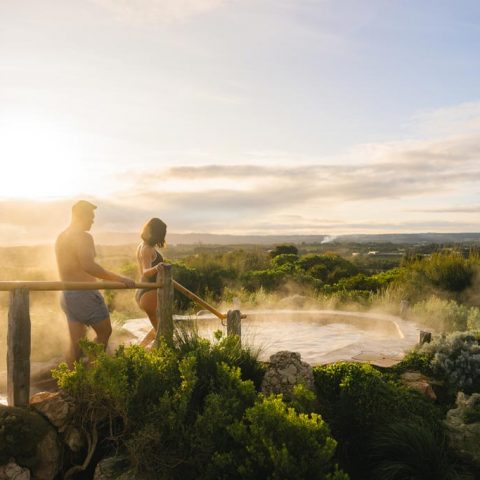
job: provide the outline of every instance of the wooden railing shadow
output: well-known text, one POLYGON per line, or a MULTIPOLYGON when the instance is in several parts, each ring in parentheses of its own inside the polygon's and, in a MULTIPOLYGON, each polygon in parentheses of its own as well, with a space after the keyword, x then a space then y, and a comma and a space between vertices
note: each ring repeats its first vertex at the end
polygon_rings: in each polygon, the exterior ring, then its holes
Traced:
POLYGON ((152 330, 143 341, 144 345, 154 340, 155 347, 162 337, 170 346, 173 342, 174 326, 173 320, 174 288, 222 320, 227 319, 227 335, 237 335, 241 342, 241 319, 246 317, 237 310, 230 310, 225 315, 173 279, 171 265, 163 263, 158 271, 156 283, 137 282, 134 287, 128 287, 123 284, 115 282, 80 282, 14 281, 0 282, 0 291, 10 291, 8 318, 7 347, 7 397, 9 406, 25 407, 29 405, 30 395, 31 322, 29 301, 30 291, 96 290, 140 288, 157 290, 157 313, 158 331, 152 330))

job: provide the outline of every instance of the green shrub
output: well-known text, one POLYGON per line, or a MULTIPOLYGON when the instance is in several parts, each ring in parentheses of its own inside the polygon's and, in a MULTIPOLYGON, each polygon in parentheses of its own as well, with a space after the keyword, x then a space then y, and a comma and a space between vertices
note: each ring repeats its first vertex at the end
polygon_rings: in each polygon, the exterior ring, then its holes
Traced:
POLYGON ((471 262, 460 254, 455 252, 449 253, 436 253, 423 262, 423 271, 427 279, 436 287, 449 292, 461 292, 470 286, 474 275, 474 270, 471 262))
POLYGON ((468 314, 467 321, 467 329, 470 330, 479 330, 480 332, 480 308, 476 307, 471 307, 468 314))
POLYGON ((197 372, 200 382, 199 388, 203 388, 208 389, 215 377, 217 365, 221 363, 240 368, 242 379, 253 381, 257 389, 259 389, 265 372, 266 367, 257 360, 260 350, 252 347, 243 347, 237 336, 229 336, 223 337, 220 331, 216 332, 216 337, 217 341, 213 342, 203 338, 194 332, 186 330, 176 330, 175 343, 175 348, 181 357, 190 354, 194 354, 197 360, 199 367, 197 372))
POLYGON ((328 427, 319 415, 297 414, 293 408, 288 408, 280 397, 264 398, 246 411, 243 419, 229 427, 229 431, 237 447, 231 452, 217 452, 212 459, 208 477, 212 479, 252 480, 263 479, 287 479, 291 480, 318 479, 348 479, 346 475, 340 472, 331 472, 331 461, 335 450, 336 442, 330 435, 328 427))
POLYGON ((455 480, 460 478, 454 467, 454 463, 450 457, 448 451, 445 436, 438 432, 432 430, 431 426, 420 421, 410 421, 406 420, 387 425, 380 429, 376 434, 372 442, 370 460, 374 466, 372 476, 373 480, 401 480, 405 479, 432 480, 455 480))
POLYGON ((419 257, 407 262, 402 263, 402 273, 395 282, 396 288, 403 290, 406 297, 413 301, 421 300, 426 294, 431 295, 435 293, 451 298, 460 298, 462 294, 471 286, 478 261, 476 255, 465 259, 460 253, 454 252, 437 252, 428 257, 419 257))
POLYGON ((262 270, 256 271, 248 272, 242 276, 242 282, 246 290, 252 292, 263 288, 266 292, 270 292, 278 288, 283 280, 285 276, 285 272, 276 270, 262 270))
POLYGON ((339 281, 340 279, 352 276, 359 273, 358 267, 342 257, 334 254, 321 255, 315 254, 308 254, 299 258, 297 262, 298 268, 300 270, 316 279, 329 284, 333 284, 339 281))
POLYGON ((284 265, 291 264, 295 264, 298 260, 299 259, 298 255, 294 254, 279 254, 272 258, 271 264, 275 267, 280 267, 284 265))
MULTIPOLYGON (((172 274, 176 281, 194 293, 199 294, 201 289, 200 275, 197 269, 189 267, 182 262, 174 262, 172 274)), ((184 311, 193 306, 193 302, 186 296, 175 290, 174 294, 175 308, 180 311, 184 311)))
POLYGON ((391 377, 384 375, 370 365, 344 362, 314 368, 314 376, 319 405, 319 412, 331 427, 334 438, 339 442, 339 452, 340 464, 348 473, 368 476, 368 466, 363 460, 368 454, 368 447, 375 435, 377 429, 401 419, 423 419, 435 428, 439 428, 439 413, 435 407, 419 394, 391 380, 391 377))
POLYGON ((367 276, 361 273, 347 278, 343 278, 332 286, 337 290, 346 290, 350 291, 354 290, 367 291, 375 291, 379 290, 382 285, 374 276, 367 276))
POLYGON ((403 373, 407 371, 418 371, 426 375, 433 375, 432 367, 431 362, 433 358, 433 354, 429 352, 422 351, 420 347, 416 347, 405 354, 405 355, 401 362, 394 366, 390 368, 390 372, 391 371, 398 375, 403 373))
POLYGON ((453 300, 446 300, 433 296, 425 300, 416 303, 411 309, 409 316, 419 320, 424 324, 433 328, 439 331, 449 332, 466 330, 469 322, 474 323, 480 316, 477 308, 470 307, 460 304, 453 300))
MULTIPOLYGON (((257 362, 253 353, 242 349, 236 337, 228 337, 211 343, 194 335, 185 335, 176 339, 174 349, 162 342, 157 350, 147 351, 139 347, 119 348, 113 357, 107 356, 97 344, 82 342, 91 364, 77 363, 72 371, 62 364, 54 373, 60 387, 75 399, 77 408, 76 423, 86 430, 97 430, 104 448, 111 448, 125 455, 132 473, 147 479, 187 480, 217 478, 298 478, 345 479, 345 475, 333 469, 332 460, 335 444, 326 425, 318 415, 299 414, 282 402, 281 398, 267 399, 257 393, 254 382, 260 384, 264 368, 257 362), (258 449, 253 456, 249 450, 253 446, 258 449)), ((305 392, 298 392, 298 399, 307 409, 312 397, 305 392)))
POLYGON ((287 244, 277 245, 272 251, 271 249, 270 254, 271 258, 274 258, 280 255, 298 255, 298 250, 296 246, 287 244))

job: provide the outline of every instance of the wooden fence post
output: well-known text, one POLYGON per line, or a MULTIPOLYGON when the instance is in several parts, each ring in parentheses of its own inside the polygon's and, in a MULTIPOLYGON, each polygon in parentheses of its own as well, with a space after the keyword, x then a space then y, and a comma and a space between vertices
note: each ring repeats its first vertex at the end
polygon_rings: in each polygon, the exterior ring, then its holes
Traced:
POLYGON ((237 335, 240 343, 241 343, 241 314, 239 310, 229 310, 227 313, 227 336, 237 335))
POLYGON ((173 345, 173 314, 174 292, 172 277, 172 266, 168 264, 162 264, 157 275, 157 282, 162 284, 162 287, 157 289, 157 330, 155 344, 157 347, 158 345, 160 337, 163 337, 169 345, 173 345))
POLYGON ((10 297, 8 320, 7 347, 7 391, 8 405, 20 407, 24 407, 29 405, 30 393, 30 364, 31 342, 31 325, 29 311, 29 290, 24 288, 20 288, 10 291, 10 297))

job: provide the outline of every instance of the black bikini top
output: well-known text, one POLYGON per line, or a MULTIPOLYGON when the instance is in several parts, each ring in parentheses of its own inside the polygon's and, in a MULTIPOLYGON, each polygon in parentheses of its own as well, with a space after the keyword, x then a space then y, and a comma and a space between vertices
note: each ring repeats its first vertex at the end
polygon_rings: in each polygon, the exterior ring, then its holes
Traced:
MULTIPOLYGON (((151 263, 151 268, 154 267, 160 263, 164 261, 162 256, 157 250, 156 252, 156 256, 152 262, 151 263)), ((148 277, 146 277, 146 281, 151 283, 155 283, 156 279, 156 273, 148 277)))

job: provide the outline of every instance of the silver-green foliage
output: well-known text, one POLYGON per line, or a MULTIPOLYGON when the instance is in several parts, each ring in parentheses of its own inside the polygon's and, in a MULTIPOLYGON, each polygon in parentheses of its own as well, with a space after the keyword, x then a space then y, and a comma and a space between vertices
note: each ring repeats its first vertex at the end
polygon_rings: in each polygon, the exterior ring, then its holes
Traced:
POLYGON ((449 384, 457 390, 463 391, 467 393, 480 392, 480 334, 477 332, 458 332, 438 337, 433 342, 426 344, 421 348, 420 352, 432 355, 430 364, 434 374, 447 380, 449 384))

